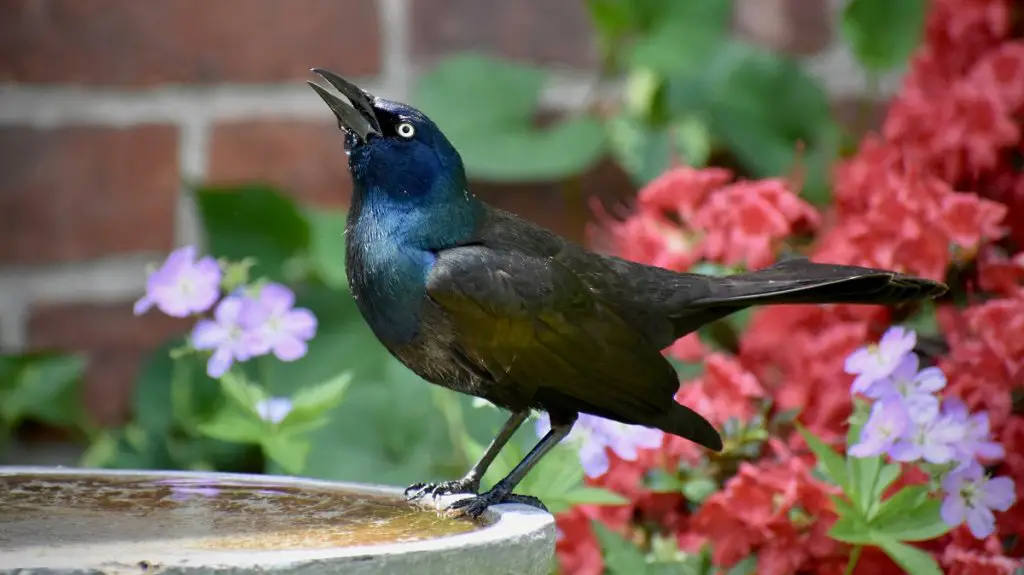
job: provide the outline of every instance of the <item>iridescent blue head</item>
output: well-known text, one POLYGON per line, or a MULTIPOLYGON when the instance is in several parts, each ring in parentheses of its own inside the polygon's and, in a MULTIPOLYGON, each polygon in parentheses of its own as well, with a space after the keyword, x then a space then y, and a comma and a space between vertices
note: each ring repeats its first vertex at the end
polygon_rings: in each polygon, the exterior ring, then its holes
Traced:
POLYGON ((345 145, 356 194, 354 201, 363 210, 380 210, 403 215, 401 233, 411 240, 422 240, 433 249, 447 247, 472 233, 481 207, 468 191, 462 159, 454 147, 432 120, 411 106, 378 98, 333 73, 319 69, 312 69, 340 93, 341 97, 314 83, 309 83, 334 112, 345 135, 345 145))

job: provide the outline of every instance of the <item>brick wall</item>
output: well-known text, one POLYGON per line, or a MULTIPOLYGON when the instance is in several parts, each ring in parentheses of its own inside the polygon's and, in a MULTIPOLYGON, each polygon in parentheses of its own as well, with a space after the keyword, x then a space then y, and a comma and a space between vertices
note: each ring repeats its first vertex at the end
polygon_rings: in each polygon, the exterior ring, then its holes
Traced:
MULTIPOLYGON (((155 315, 133 318, 129 304, 143 291, 145 263, 158 260, 174 246, 198 241, 195 213, 180 184, 184 180, 226 183, 257 179, 281 184, 303 201, 323 205, 344 205, 350 186, 334 122, 304 83, 311 66, 325 67, 359 79, 375 94, 406 100, 416 71, 436 58, 460 49, 475 49, 536 62, 555 72, 544 100, 556 107, 581 91, 594 55, 582 0, 100 0, 5 0, 0 32, 0 347, 5 351, 51 346, 86 350, 90 356, 87 402, 99 422, 115 423, 125 415, 128 390, 141 355, 185 324, 155 315)), ((736 32, 802 56, 808 68, 823 79, 842 110, 861 98, 863 82, 850 55, 834 39, 833 22, 840 0, 737 0, 736 32)), ((477 186, 484 197, 554 227, 564 227, 559 201, 550 187, 477 186)), ((586 180, 589 194, 624 185, 622 177, 606 166, 586 180)))

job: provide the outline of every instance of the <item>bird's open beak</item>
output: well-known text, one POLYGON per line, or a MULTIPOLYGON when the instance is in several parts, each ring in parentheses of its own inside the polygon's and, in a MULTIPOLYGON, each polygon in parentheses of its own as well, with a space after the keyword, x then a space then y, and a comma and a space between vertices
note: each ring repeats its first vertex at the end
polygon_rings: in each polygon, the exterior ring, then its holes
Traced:
POLYGON ((320 96, 334 113, 339 121, 339 126, 348 133, 365 142, 370 135, 380 135, 380 128, 372 104, 373 96, 350 82, 331 72, 322 69, 314 68, 310 70, 325 80, 345 98, 340 97, 327 89, 314 82, 307 82, 320 96))

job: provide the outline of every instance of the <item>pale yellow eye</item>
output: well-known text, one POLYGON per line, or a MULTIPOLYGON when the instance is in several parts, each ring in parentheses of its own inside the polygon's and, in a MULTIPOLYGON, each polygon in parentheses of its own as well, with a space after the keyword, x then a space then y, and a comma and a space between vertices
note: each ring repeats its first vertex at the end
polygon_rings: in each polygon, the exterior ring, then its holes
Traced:
POLYGON ((396 131, 399 136, 406 139, 411 139, 415 134, 415 129, 413 125, 409 123, 405 122, 398 125, 396 131))

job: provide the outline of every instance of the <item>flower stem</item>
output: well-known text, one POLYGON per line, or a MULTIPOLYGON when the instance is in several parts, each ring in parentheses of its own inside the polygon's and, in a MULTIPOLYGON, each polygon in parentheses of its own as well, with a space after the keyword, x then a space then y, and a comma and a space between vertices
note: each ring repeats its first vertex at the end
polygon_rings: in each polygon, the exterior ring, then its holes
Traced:
POLYGON ((435 404, 445 420, 450 440, 458 455, 460 468, 471 464, 469 456, 466 452, 462 438, 468 436, 468 434, 458 396, 440 388, 433 390, 435 404))
POLYGON ((861 554, 862 550, 862 546, 858 544, 854 546, 851 552, 850 557, 848 563, 844 572, 845 575, 852 575, 852 574, 861 554))
POLYGON ((196 424, 191 414, 192 390, 191 366, 186 364, 186 360, 179 358, 173 360, 172 374, 170 383, 171 407, 174 418, 180 424, 183 431, 188 437, 197 437, 196 424))

